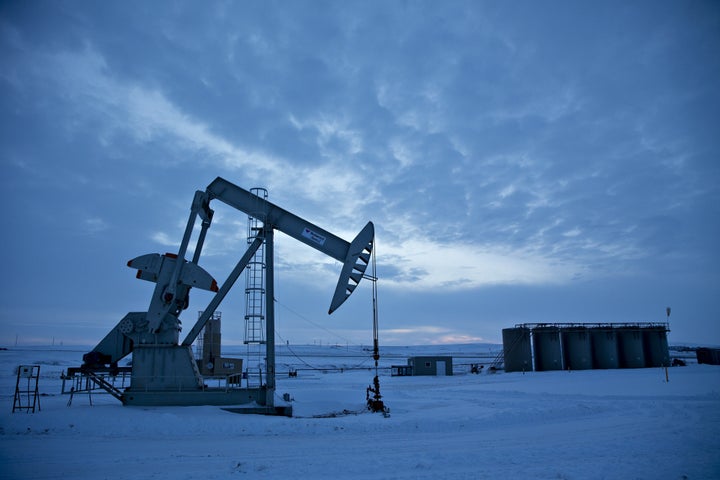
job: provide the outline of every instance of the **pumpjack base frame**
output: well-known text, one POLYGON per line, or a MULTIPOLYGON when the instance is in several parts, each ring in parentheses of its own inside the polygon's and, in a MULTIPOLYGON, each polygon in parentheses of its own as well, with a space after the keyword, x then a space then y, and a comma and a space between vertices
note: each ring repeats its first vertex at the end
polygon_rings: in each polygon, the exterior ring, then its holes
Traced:
POLYGON ((134 391, 130 389, 126 390, 123 395, 123 404, 130 406, 192 406, 215 405, 220 406, 265 403, 267 389, 261 388, 228 389, 224 388, 207 388, 195 391, 134 391))
POLYGON ((256 414, 274 416, 281 416, 292 417, 292 405, 287 405, 285 406, 255 406, 233 407, 223 408, 221 409, 232 413, 245 414, 256 414))

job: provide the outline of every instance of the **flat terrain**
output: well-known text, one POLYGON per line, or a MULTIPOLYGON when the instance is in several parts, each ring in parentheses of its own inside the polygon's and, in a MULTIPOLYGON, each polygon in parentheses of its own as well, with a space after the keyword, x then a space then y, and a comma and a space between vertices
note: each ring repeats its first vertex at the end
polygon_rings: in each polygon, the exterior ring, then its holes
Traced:
MULTIPOLYGON (((720 367, 694 364, 670 369, 668 383, 662 369, 634 369, 561 372, 470 374, 465 366, 456 366, 456 375, 443 377, 391 377, 386 369, 381 370, 381 388, 391 416, 365 413, 365 390, 374 375, 367 351, 309 346, 278 357, 278 370, 299 368, 297 378, 278 374, 278 404, 284 392, 291 396, 294 418, 231 414, 216 407, 124 407, 108 395, 94 395, 92 407, 87 396, 77 395, 69 408, 67 396, 60 395, 60 373, 69 366, 79 365, 83 350, 38 348, 0 350, 0 398, 5 407, 0 419, 0 478, 137 479, 166 478, 178 479, 265 478, 438 479, 526 478, 569 479, 707 479, 720 476, 720 367), (11 414, 16 368, 19 364, 41 364, 41 412, 11 414)), ((382 366, 405 363, 405 354, 446 353, 457 355, 456 364, 488 357, 488 346, 464 345, 445 350, 431 347, 390 348, 382 366)))

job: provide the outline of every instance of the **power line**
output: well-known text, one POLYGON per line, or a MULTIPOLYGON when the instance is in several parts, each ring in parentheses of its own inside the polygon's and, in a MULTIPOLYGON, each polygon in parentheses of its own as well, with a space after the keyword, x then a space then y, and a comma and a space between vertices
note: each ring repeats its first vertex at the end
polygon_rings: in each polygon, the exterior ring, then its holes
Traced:
POLYGON ((336 333, 325 327, 314 322, 305 316, 287 306, 275 299, 275 303, 281 306, 298 317, 310 324, 344 341, 346 344, 361 347, 362 345, 356 343, 336 333))

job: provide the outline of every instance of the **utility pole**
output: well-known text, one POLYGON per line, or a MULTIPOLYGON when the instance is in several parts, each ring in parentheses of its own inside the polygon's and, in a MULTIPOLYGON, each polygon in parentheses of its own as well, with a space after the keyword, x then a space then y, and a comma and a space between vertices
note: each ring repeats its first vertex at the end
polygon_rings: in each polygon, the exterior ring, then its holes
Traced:
MULTIPOLYGON (((666 307, 666 332, 669 332, 670 328, 669 327, 669 320, 671 312, 671 307, 667 306, 669 307, 666 307)), ((669 381, 668 366, 666 362, 665 369, 666 384, 669 381)))

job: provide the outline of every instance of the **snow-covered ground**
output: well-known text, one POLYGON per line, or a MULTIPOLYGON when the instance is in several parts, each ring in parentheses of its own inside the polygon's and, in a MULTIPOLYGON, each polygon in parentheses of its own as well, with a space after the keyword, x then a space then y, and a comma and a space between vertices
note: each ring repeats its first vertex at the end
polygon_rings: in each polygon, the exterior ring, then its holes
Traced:
MULTIPOLYGON (((391 377, 388 370, 381 370, 381 388, 391 416, 367 413, 328 416, 332 412, 364 411, 365 391, 375 372, 349 368, 370 366, 369 353, 340 347, 312 346, 278 350, 278 396, 288 393, 293 399, 294 418, 231 414, 217 407, 124 407, 108 395, 94 395, 91 407, 86 396, 76 396, 71 407, 67 406, 68 397, 60 395, 60 373, 69 366, 79 366, 84 348, 12 348, 0 351, 0 400, 4 406, 0 418, 0 478, 173 479, 275 478, 280 479, 503 479, 507 478, 550 479, 720 479, 720 367, 695 364, 670 369, 668 383, 662 369, 635 369, 562 372, 468 374, 465 365, 456 366, 456 375, 444 377, 391 377), (17 365, 41 364, 41 412, 11 414, 17 365), (299 368, 297 379, 282 374, 283 368, 299 368), (310 370, 314 367, 343 367, 343 371, 310 370)), ((446 347, 389 347, 381 365, 404 364, 407 355, 440 353, 456 355, 455 363, 472 363, 474 356, 487 365, 492 349, 487 344, 446 347)))

